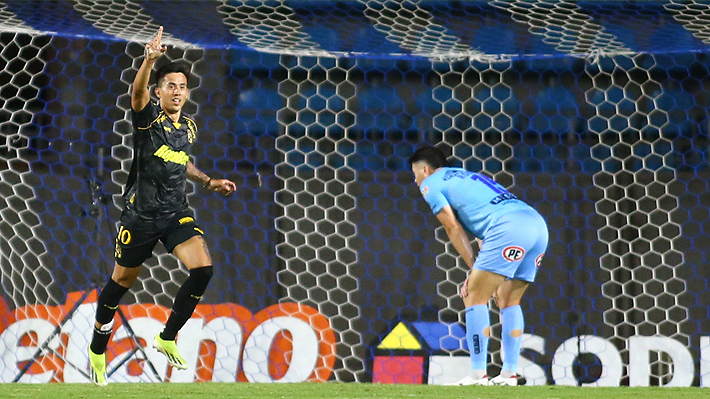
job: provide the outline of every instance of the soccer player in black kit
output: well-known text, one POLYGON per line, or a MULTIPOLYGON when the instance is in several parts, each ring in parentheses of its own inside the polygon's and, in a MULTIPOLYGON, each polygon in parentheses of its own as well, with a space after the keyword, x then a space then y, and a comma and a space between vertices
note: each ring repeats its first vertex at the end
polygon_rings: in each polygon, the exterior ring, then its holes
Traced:
POLYGON ((145 46, 145 57, 135 77, 131 97, 134 151, 134 156, 123 197, 124 206, 116 239, 115 264, 111 277, 99 295, 93 336, 89 349, 90 371, 92 381, 98 385, 107 385, 105 350, 111 337, 114 316, 121 299, 138 277, 141 264, 150 257, 158 240, 162 241, 167 251, 172 253, 189 269, 189 276, 180 288, 175 298, 171 313, 162 332, 155 337, 152 346, 166 356, 170 365, 179 369, 187 369, 187 364, 178 351, 175 341, 177 333, 189 319, 202 296, 213 273, 212 261, 201 230, 194 218, 186 197, 186 178, 199 183, 204 187, 228 195, 236 190, 236 184, 226 179, 214 179, 197 169, 187 154, 196 137, 197 129, 195 122, 181 111, 188 96, 189 68, 175 62, 160 67, 155 73, 157 104, 151 102, 148 85, 153 64, 167 49, 162 43, 162 26, 156 37, 145 46))

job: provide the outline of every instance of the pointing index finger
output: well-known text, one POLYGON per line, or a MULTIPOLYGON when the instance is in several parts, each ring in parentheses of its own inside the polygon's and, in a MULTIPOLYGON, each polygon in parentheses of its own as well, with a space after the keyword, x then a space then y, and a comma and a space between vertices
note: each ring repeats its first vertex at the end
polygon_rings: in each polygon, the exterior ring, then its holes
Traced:
POLYGON ((156 37, 159 43, 161 42, 163 30, 163 26, 160 26, 158 32, 158 33, 156 37))

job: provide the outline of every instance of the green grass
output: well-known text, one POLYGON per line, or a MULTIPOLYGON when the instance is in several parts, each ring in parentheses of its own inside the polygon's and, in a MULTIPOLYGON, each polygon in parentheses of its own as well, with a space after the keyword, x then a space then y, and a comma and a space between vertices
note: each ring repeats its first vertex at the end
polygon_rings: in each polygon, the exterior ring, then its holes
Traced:
POLYGON ((506 399, 522 398, 527 399, 565 399, 569 398, 592 399, 643 398, 665 399, 706 398, 710 397, 710 389, 698 388, 621 387, 615 388, 589 388, 554 386, 530 387, 450 387, 423 385, 400 385, 357 383, 311 383, 289 384, 221 383, 155 383, 135 384, 119 383, 100 388, 89 384, 0 384, 0 398, 36 399, 66 399, 81 398, 94 399, 105 398, 128 399, 133 398, 150 399, 231 398, 295 398, 300 399, 319 398, 457 398, 506 399))

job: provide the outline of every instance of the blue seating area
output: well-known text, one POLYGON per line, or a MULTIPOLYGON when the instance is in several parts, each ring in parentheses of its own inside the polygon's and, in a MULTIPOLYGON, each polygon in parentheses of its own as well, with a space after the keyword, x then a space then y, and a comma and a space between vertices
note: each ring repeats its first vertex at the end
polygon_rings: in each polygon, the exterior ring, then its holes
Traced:
POLYGON ((311 136, 315 135, 319 136, 325 134, 326 129, 333 126, 338 122, 337 114, 345 109, 345 100, 337 94, 333 85, 322 85, 320 86, 313 86, 299 93, 297 97, 298 100, 295 106, 296 116, 295 123, 289 127, 289 134, 297 136, 302 136, 308 131, 311 136))
POLYGON ((355 122, 358 128, 365 132, 397 130, 407 128, 404 125, 406 117, 406 103, 399 95, 397 91, 397 87, 375 82, 372 86, 357 92, 357 99, 356 118, 355 122))
POLYGON ((606 90, 594 89, 587 93, 587 103, 597 110, 587 122, 587 129, 592 132, 597 133, 603 133, 610 129, 621 132, 632 127, 632 116, 639 111, 640 105, 640 100, 631 93, 619 87, 613 87, 606 90))
POLYGON ((536 113, 530 119, 530 130, 541 133, 547 133, 564 134, 574 130, 575 121, 579 114, 578 103, 575 93, 558 84, 546 87, 535 96, 536 113))
POLYGON ((518 119, 518 115, 520 111, 520 102, 510 87, 501 84, 497 84, 491 87, 485 87, 474 92, 474 101, 472 105, 473 126, 477 131, 485 132, 492 129, 499 132, 506 132, 515 128, 519 124, 518 119))
POLYGON ((531 173, 564 173, 581 172, 589 174, 593 174, 602 170, 602 166, 600 162, 590 157, 591 151, 591 146, 581 143, 571 145, 559 144, 552 145, 540 142, 533 144, 521 142, 513 148, 513 160, 512 164, 508 169, 509 172, 516 173, 524 172, 531 173))
MULTIPOLYGON (((416 128, 423 130, 427 130, 446 131, 454 126, 455 122, 452 116, 460 114, 463 109, 463 100, 457 98, 453 90, 449 87, 440 85, 436 86, 432 82, 432 87, 427 87, 419 92, 414 99, 414 109, 416 110, 415 123, 416 128)), ((465 126, 459 126, 465 129, 465 126)))
MULTIPOLYGON (((455 132, 476 132, 482 134, 522 134, 542 137, 546 135, 559 136, 588 134, 599 135, 611 131, 615 132, 659 130, 665 138, 686 137, 698 131, 702 113, 693 94, 669 84, 652 93, 641 96, 638 88, 614 86, 603 89, 583 89, 550 79, 544 84, 536 83, 525 90, 497 82, 450 86, 441 84, 438 78, 412 84, 400 82, 394 83, 376 77, 353 86, 354 94, 339 93, 336 84, 315 84, 298 87, 299 93, 280 95, 275 87, 264 84, 248 88, 240 93, 237 109, 238 121, 244 125, 244 133, 274 135, 287 134, 292 137, 302 159, 292 160, 314 168, 325 163, 332 167, 349 166, 356 169, 406 169, 406 158, 422 141, 436 143, 445 135, 455 132), (315 140, 334 134, 334 140, 347 135, 353 142, 339 142, 336 156, 317 155, 315 140), (278 111, 286 108, 284 115, 293 115, 279 124, 278 111), (381 150, 401 144, 397 151, 381 150), (308 141, 300 142, 300 137, 307 137, 308 141)), ((514 158, 508 161, 508 170, 554 173, 572 168, 591 174, 601 170, 601 163, 590 158, 590 147, 581 143, 569 148, 569 157, 562 161, 551 145, 541 139, 535 144, 514 144, 514 158)), ((663 166, 663 156, 638 162, 637 167, 656 168, 663 166)), ((500 160, 486 164, 488 156, 475 154, 483 157, 482 166, 488 168, 503 168, 500 160)), ((642 154, 638 159, 647 159, 649 154, 642 154)), ((675 158, 683 162, 683 154, 675 158)))
POLYGON ((275 88, 260 86, 242 91, 239 96, 239 102, 237 106, 238 119, 244 123, 245 128, 243 132, 254 135, 270 134, 274 135, 278 134, 280 127, 277 118, 277 113, 284 105, 284 100, 275 88))
POLYGON ((692 110, 696 105, 694 98, 690 93, 674 88, 669 88, 655 92, 651 97, 655 99, 650 104, 649 112, 656 111, 660 111, 667 120, 668 124, 664 129, 668 135, 672 136, 687 135, 692 131, 694 123, 693 119, 692 110))

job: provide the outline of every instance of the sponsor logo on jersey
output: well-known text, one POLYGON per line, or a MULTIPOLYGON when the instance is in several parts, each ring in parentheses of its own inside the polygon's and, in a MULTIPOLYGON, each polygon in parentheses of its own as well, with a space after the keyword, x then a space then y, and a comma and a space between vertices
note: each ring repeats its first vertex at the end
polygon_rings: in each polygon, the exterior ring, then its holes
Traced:
POLYGON ((502 256, 508 261, 512 262, 517 261, 523 258, 525 254, 525 250, 523 248, 516 246, 509 246, 504 248, 502 252, 502 256))
POLYGON ((186 165, 189 160, 189 156, 183 151, 175 151, 170 149, 167 145, 163 144, 160 148, 159 147, 153 155, 154 155, 162 159, 166 162, 170 162, 175 163, 182 165, 186 165))
POLYGON ((503 193, 493 198, 490 202, 492 205, 496 205, 502 202, 509 200, 517 200, 517 198, 514 194, 510 193, 503 193))
POLYGON ((424 186, 421 190, 422 195, 425 196, 427 195, 429 191, 428 186, 424 186))

